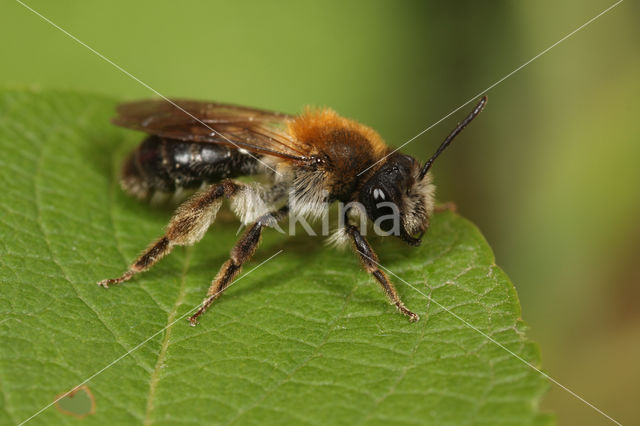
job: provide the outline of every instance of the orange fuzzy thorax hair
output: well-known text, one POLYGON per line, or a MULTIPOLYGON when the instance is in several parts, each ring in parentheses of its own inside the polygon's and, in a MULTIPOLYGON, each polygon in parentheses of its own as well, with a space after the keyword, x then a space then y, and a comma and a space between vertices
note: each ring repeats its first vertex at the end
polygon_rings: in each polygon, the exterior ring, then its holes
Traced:
POLYGON ((378 133, 371 128, 355 121, 344 118, 331 109, 326 108, 320 109, 315 109, 307 107, 304 112, 288 123, 289 132, 296 139, 316 146, 320 146, 329 141, 331 134, 337 130, 343 130, 349 133, 357 133, 363 137, 368 141, 374 157, 381 157, 387 154, 388 148, 378 133))

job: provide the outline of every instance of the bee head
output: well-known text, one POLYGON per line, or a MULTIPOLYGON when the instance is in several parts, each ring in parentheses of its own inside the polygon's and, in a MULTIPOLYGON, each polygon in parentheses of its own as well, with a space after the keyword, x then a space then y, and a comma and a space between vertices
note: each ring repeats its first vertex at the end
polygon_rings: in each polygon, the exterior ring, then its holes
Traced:
POLYGON ((435 160, 449 145, 460 132, 482 111, 487 102, 487 97, 483 96, 470 114, 448 135, 435 152, 422 167, 410 156, 398 153, 394 153, 385 158, 385 162, 379 168, 365 183, 361 189, 359 199, 360 203, 364 205, 368 216, 378 227, 388 235, 396 235, 409 244, 416 246, 420 244, 420 236, 414 237, 418 233, 423 233, 429 225, 429 219, 433 211, 435 190, 429 170, 435 160))
POLYGON ((387 235, 394 235, 411 245, 417 246, 421 242, 420 237, 414 237, 414 235, 425 231, 429 223, 429 218, 433 210, 435 188, 432 182, 430 173, 421 178, 421 168, 419 163, 413 158, 407 155, 396 153, 389 156, 381 167, 368 179, 360 190, 359 201, 365 208, 370 220, 387 235))

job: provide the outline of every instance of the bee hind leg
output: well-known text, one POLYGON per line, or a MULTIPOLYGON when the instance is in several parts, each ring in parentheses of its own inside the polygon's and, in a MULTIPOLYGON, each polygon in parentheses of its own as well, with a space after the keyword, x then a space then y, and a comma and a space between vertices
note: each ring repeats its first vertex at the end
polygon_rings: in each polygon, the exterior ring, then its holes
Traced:
POLYGON ((218 184, 211 185, 205 190, 196 194, 181 205, 171 219, 163 236, 151 244, 136 260, 121 277, 99 281, 98 285, 108 288, 109 285, 121 283, 128 280, 135 274, 148 270, 163 257, 171 252, 172 248, 176 245, 192 245, 201 239, 215 218, 224 197, 231 198, 245 185, 230 180, 226 180, 218 184))
POLYGON ((240 272, 244 263, 250 260, 257 248, 260 241, 263 228, 274 224, 284 218, 288 213, 288 206, 285 206, 276 211, 262 216, 245 232, 232 249, 230 255, 230 259, 225 262, 212 282, 207 294, 200 307, 189 319, 192 326, 197 325, 197 318, 204 313, 231 283, 240 272))

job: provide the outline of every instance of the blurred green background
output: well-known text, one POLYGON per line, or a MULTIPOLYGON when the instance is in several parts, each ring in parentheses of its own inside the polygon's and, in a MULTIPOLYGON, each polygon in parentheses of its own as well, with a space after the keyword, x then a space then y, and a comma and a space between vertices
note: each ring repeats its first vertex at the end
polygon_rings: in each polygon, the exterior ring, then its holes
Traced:
MULTIPOLYGON (((626 1, 491 90, 487 110, 437 163, 434 171, 441 201, 456 201, 460 213, 477 223, 496 252, 497 262, 510 274, 520 294, 524 319, 531 325, 530 335, 541 344, 544 368, 551 376, 621 422, 638 424, 637 398, 640 393, 640 256, 640 167, 640 48, 640 8, 637 2, 626 1)), ((264 2, 62 1, 30 0, 26 3, 164 95, 224 101, 295 113, 307 104, 327 106, 376 128, 391 146, 400 145, 614 3, 605 0, 457 2, 264 2)), ((1 4, 0 84, 7 87, 60 88, 96 92, 120 99, 146 98, 154 94, 14 1, 1 4)), ((560 424, 607 424, 603 417, 555 385, 545 399, 543 407, 556 413, 560 424)), ((405 152, 425 159, 455 124, 471 108, 470 104, 407 146, 405 152)))

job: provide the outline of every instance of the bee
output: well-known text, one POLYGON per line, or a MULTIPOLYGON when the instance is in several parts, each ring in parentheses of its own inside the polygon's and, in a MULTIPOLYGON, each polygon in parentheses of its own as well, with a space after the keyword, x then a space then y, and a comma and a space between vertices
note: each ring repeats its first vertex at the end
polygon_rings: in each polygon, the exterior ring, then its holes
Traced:
POLYGON ((118 108, 113 124, 147 133, 147 137, 123 164, 121 179, 122 189, 139 198, 151 198, 153 194, 179 192, 186 189, 203 188, 178 207, 161 237, 150 244, 120 277, 97 282, 102 287, 121 283, 150 268, 177 246, 192 245, 200 240, 214 221, 223 200, 228 199, 232 209, 247 228, 231 250, 230 257, 221 267, 200 307, 189 319, 192 326, 230 284, 257 250, 264 227, 272 227, 289 215, 301 217, 318 218, 331 203, 338 201, 357 208, 346 208, 338 228, 330 238, 338 245, 351 243, 365 270, 375 278, 391 303, 412 322, 420 318, 405 306, 392 283, 379 267, 377 255, 361 231, 349 221, 359 215, 374 221, 381 219, 380 228, 387 230, 392 222, 398 224, 395 235, 410 246, 418 246, 434 211, 435 188, 429 171, 434 161, 452 141, 483 109, 487 101, 485 95, 468 116, 449 134, 436 151, 423 165, 411 156, 391 150, 373 129, 339 115, 331 109, 309 109, 297 116, 227 104, 182 100, 148 100, 122 104, 118 108), (246 183, 234 179, 243 176, 260 177, 261 181, 246 183), (390 210, 388 203, 398 207, 390 210))

